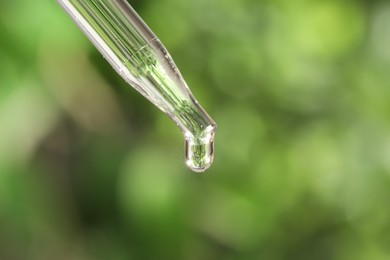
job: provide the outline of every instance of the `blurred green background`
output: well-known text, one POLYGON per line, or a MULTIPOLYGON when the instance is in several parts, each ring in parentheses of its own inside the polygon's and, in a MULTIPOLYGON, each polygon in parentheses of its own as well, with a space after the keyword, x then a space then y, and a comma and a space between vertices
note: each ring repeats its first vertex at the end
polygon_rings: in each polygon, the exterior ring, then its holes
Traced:
POLYGON ((0 259, 74 260, 95 259, 249 259, 304 259, 378 260, 390 258, 390 2, 370 0, 137 0, 129 1, 166 45, 196 97, 218 124, 215 163, 206 175, 193 174, 184 165, 183 136, 171 120, 125 83, 111 68, 54 0, 2 0, 0 4, 0 259))

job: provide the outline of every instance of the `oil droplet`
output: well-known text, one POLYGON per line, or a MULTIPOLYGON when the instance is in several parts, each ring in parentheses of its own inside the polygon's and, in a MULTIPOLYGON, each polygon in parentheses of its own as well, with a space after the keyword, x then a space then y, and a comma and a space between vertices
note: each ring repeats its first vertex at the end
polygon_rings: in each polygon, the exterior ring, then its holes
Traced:
POLYGON ((186 143, 185 147, 186 159, 186 164, 192 171, 200 173, 205 172, 211 165, 213 161, 214 155, 214 128, 206 128, 199 137, 195 137, 191 134, 186 134, 186 143))

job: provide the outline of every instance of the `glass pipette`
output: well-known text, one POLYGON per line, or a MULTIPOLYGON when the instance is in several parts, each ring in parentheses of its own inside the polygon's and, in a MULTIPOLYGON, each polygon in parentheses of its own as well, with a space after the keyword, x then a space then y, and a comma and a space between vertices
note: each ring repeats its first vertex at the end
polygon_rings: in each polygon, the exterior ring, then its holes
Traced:
POLYGON ((216 128, 216 124, 195 99, 167 50, 156 36, 128 3, 124 0, 57 0, 105 58, 122 77, 129 84, 176 122, 184 134, 185 140, 186 165, 195 172, 203 172, 211 166, 214 155, 214 136, 216 128))

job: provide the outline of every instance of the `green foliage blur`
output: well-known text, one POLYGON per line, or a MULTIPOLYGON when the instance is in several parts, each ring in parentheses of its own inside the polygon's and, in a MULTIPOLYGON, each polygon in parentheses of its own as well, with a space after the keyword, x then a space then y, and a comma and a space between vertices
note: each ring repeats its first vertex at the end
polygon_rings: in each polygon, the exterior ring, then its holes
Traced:
POLYGON ((166 45, 197 99, 218 124, 215 163, 205 175, 191 173, 185 166, 182 134, 172 121, 129 86, 118 76, 55 1, 1 0, 0 5, 0 260, 168 259, 199 260, 218 259, 313 260, 390 260, 390 2, 370 0, 137 0, 129 1, 166 45))

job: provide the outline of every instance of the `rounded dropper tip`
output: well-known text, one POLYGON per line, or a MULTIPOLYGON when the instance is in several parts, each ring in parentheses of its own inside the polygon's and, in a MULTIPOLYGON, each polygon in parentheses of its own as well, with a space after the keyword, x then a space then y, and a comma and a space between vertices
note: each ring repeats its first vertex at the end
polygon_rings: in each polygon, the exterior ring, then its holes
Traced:
POLYGON ((186 152, 186 165, 193 171, 198 173, 202 173, 209 169, 213 162, 214 156, 214 133, 215 127, 209 127, 211 128, 206 128, 203 132, 199 137, 195 137, 191 134, 186 134, 186 146, 185 144, 186 149, 185 154, 186 152))

